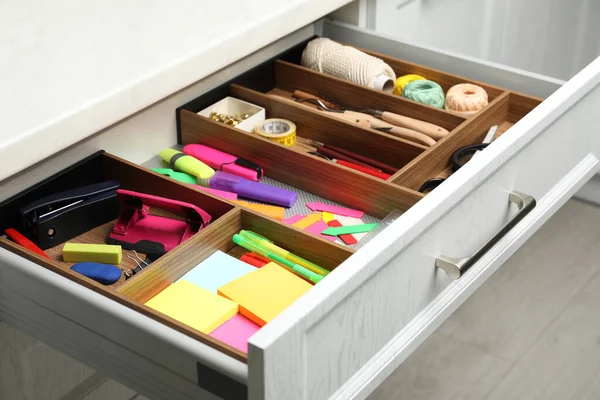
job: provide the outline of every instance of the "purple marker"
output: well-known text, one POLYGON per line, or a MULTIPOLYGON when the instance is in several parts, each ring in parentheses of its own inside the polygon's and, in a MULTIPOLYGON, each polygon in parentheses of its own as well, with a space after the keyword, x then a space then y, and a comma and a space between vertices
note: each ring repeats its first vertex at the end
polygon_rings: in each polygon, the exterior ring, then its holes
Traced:
POLYGON ((210 178, 210 188, 236 193, 240 196, 246 198, 286 207, 292 207, 297 200, 298 194, 287 190, 278 188, 258 182, 251 181, 247 179, 221 171, 216 171, 214 175, 210 178))

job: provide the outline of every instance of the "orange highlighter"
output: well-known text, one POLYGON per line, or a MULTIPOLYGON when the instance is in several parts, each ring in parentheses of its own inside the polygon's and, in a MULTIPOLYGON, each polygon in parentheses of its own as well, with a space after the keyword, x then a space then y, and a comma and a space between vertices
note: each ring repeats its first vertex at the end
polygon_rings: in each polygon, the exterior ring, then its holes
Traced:
POLYGON ((7 228, 4 232, 8 238, 9 238, 17 244, 24 247, 29 250, 40 255, 41 256, 50 259, 48 255, 35 244, 19 232, 12 228, 7 228))

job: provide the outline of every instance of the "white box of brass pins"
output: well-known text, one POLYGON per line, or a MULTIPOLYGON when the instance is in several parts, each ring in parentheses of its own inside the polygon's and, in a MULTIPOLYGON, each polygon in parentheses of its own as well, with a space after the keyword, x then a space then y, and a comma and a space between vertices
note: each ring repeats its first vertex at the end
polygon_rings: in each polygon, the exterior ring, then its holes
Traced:
POLYGON ((250 117, 239 123, 234 127, 250 133, 254 133, 254 128, 259 124, 266 120, 266 116, 265 109, 256 105, 231 97, 227 97, 197 113, 197 114, 210 119, 210 114, 214 112, 225 115, 232 116, 247 114, 251 115, 250 117))

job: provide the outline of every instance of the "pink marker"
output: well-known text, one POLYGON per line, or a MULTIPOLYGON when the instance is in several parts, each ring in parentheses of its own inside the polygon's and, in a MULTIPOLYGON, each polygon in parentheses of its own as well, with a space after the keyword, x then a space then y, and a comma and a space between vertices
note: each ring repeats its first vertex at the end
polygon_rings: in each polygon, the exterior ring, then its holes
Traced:
POLYGON ((249 161, 204 145, 198 144, 190 144, 183 147, 183 152, 201 161, 212 168, 218 170, 242 177, 249 180, 258 181, 263 175, 263 170, 257 165, 249 161))
POLYGON ((333 206, 318 202, 313 202, 305 204, 310 209, 314 211, 320 211, 329 212, 333 214, 357 218, 361 218, 365 213, 362 211, 356 210, 343 207, 333 206))

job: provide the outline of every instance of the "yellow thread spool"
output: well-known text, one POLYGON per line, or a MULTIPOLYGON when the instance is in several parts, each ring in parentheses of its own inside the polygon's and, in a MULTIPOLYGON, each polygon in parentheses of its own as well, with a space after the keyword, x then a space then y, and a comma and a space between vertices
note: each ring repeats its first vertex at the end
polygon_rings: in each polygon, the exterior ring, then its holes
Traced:
POLYGON ((425 80, 427 79, 419 75, 413 74, 409 74, 400 77, 396 79, 395 86, 393 93, 397 95, 402 95, 403 88, 409 83, 416 80, 425 80))
POLYGON ((284 119, 272 118, 274 119, 268 119, 255 127, 255 134, 264 138, 281 144, 288 147, 294 145, 296 141, 296 125, 291 121, 284 119))

